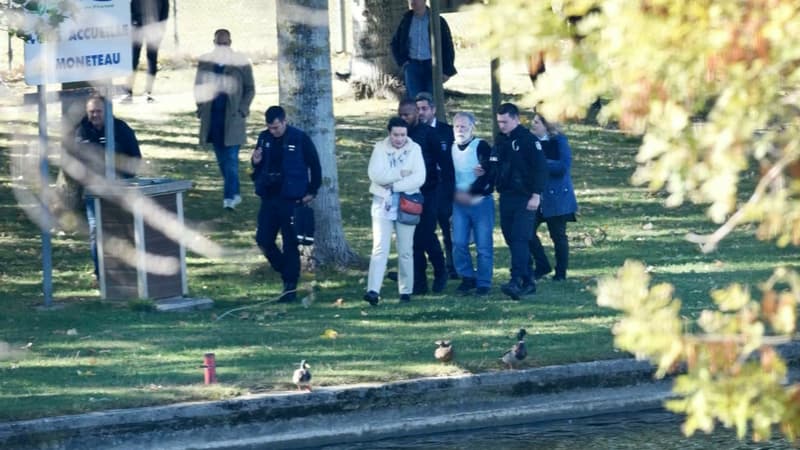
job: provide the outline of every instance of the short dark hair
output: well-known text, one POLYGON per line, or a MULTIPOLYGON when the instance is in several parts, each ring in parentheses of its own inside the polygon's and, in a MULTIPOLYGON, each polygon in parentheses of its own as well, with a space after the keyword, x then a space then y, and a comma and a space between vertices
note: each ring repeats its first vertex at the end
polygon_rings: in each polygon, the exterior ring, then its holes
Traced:
POLYGON ((512 103, 503 103, 498 107, 497 114, 499 115, 508 114, 511 118, 519 117, 519 110, 517 106, 512 103))
POLYGON ((408 123, 404 120, 398 116, 394 116, 389 119, 387 126, 387 131, 391 131, 392 128, 397 127, 402 127, 408 129, 408 123))
POLYGON ((231 34, 229 30, 228 29, 220 28, 222 29, 217 29, 214 33, 214 43, 218 45, 220 45, 218 40, 224 36, 228 40, 232 39, 231 38, 231 34))
POLYGON ((429 106, 435 107, 433 96, 429 93, 425 91, 420 91, 415 97, 415 102, 423 101, 427 102, 429 106))
POLYGON ((286 113, 284 109, 280 106, 275 105, 270 107, 266 110, 265 115, 266 123, 269 124, 273 123, 277 119, 283 122, 286 118, 286 113))
POLYGON ((402 100, 401 100, 398 106, 398 110, 402 108, 403 106, 410 105, 414 106, 414 108, 416 108, 416 104, 415 100, 407 98, 406 98, 402 100))

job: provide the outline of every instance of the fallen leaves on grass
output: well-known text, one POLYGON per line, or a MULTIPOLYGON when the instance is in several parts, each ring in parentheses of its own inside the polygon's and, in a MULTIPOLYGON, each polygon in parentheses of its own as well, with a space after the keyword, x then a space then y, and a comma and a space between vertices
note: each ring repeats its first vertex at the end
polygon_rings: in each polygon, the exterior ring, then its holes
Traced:
POLYGON ((336 330, 332 329, 326 329, 321 336, 322 338, 327 339, 337 339, 337 338, 339 334, 336 330))

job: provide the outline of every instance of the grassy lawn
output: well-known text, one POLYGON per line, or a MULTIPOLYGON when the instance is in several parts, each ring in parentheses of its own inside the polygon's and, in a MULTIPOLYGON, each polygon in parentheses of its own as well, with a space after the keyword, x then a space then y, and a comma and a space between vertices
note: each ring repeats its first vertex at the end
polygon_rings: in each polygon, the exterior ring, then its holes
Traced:
MULTIPOLYGON (((190 253, 187 258, 190 295, 214 299, 214 310, 170 314, 145 311, 131 303, 101 301, 92 286, 91 263, 84 234, 59 232, 53 235, 54 291, 59 310, 42 311, 40 235, 14 196, 11 167, 22 148, 36 133, 35 111, 9 107, 0 126, 0 411, 0 421, 201 399, 217 399, 248 393, 291 389, 291 373, 302 358, 310 362, 316 386, 397 380, 417 377, 504 370, 499 359, 520 327, 528 328, 531 354, 523 366, 532 367, 628 356, 613 349, 611 330, 615 313, 596 307, 593 291, 597 278, 614 273, 628 257, 642 260, 652 267, 655 280, 674 283, 688 319, 709 305, 708 291, 736 281, 754 285, 769 275, 774 264, 795 264, 796 253, 754 240, 751 230, 738 230, 713 254, 705 255, 681 237, 688 231, 707 232, 713 229, 699 207, 662 208, 663 197, 629 185, 638 140, 606 128, 571 123, 565 127, 575 153, 573 175, 581 209, 578 222, 567 227, 571 242, 570 278, 565 283, 541 282, 536 297, 520 302, 510 301, 495 288, 488 300, 456 297, 454 281, 443 294, 415 297, 410 305, 398 305, 395 285, 387 280, 383 293, 386 300, 374 309, 361 300, 366 281, 366 266, 303 274, 304 287, 316 280, 314 300, 309 306, 264 303, 281 292, 281 280, 262 257, 253 240, 258 203, 247 175, 249 147, 241 155, 242 191, 246 201, 232 214, 221 210, 221 180, 212 154, 198 149, 191 91, 191 68, 159 73, 159 103, 151 107, 142 103, 118 107, 117 113, 137 131, 147 163, 144 174, 191 180, 195 185, 184 200, 187 223, 231 252, 232 257, 213 259, 190 253), (457 350, 454 363, 436 364, 432 356, 436 339, 452 339, 457 350), (219 385, 203 386, 202 357, 208 351, 217 355, 219 385), (215 320, 227 311, 244 305, 253 307, 215 320)), ((336 103, 338 164, 345 230, 351 246, 366 259, 371 245, 366 166, 373 143, 384 135, 383 124, 397 104, 387 100, 356 102, 342 98, 336 103)), ((263 126, 260 112, 277 101, 275 65, 256 65, 257 95, 249 128, 253 137, 263 126)), ((479 113, 479 134, 488 138, 492 120, 487 89, 448 99, 448 111, 467 109, 479 113)), ((497 225, 495 235, 495 286, 508 278, 508 252, 497 225)), ((550 256, 552 251, 544 226, 539 230, 550 256)), ((451 88, 469 86, 469 79, 460 79, 451 88)))
MULTIPOLYGON (((175 113, 156 128, 133 117, 129 120, 146 146, 159 146, 159 153, 144 151, 152 173, 191 180, 196 184, 186 200, 187 221, 215 241, 236 252, 237 257, 214 260, 188 255, 189 291, 194 296, 208 296, 216 301, 212 311, 170 314, 138 311, 126 303, 102 302, 91 287, 90 262, 84 236, 77 233, 54 235, 54 282, 56 302, 65 308, 55 311, 39 311, 41 271, 39 233, 16 202, 9 173, 11 148, 1 149, 2 181, 0 188, 0 272, 3 288, 0 298, 0 338, 10 350, 0 364, 0 421, 194 399, 221 398, 244 393, 289 389, 291 372, 301 357, 310 360, 317 386, 502 370, 498 357, 511 344, 514 332, 523 325, 530 331, 532 354, 525 366, 532 367, 625 356, 614 350, 610 330, 615 316, 594 304, 593 288, 598 277, 613 273, 627 257, 641 259, 653 267, 654 278, 675 283, 688 317, 707 305, 707 290, 735 281, 756 282, 767 275, 774 262, 794 262, 794 254, 754 240, 746 232, 736 233, 716 254, 704 255, 681 238, 686 232, 712 229, 697 208, 662 209, 659 196, 628 186, 637 141, 615 131, 575 124, 567 128, 575 153, 574 175, 581 205, 579 221, 569 226, 572 248, 570 278, 566 283, 542 282, 535 298, 518 303, 507 299, 496 289, 490 299, 478 300, 454 296, 454 281, 443 294, 416 298, 408 307, 397 304, 394 285, 388 281, 383 291, 388 300, 373 309, 360 300, 367 276, 364 268, 304 274, 304 280, 318 280, 314 301, 310 306, 258 304, 280 293, 280 278, 269 268, 252 242, 257 204, 247 177, 242 177, 247 200, 234 214, 224 214, 219 205, 220 180, 210 154, 198 150, 191 144, 196 124, 189 113, 175 113), (452 338, 458 351, 455 363, 441 366, 432 359, 433 340, 452 338), (202 354, 216 352, 220 384, 212 387, 202 386, 202 354), (248 304, 256 307, 215 320, 222 312, 248 304), (335 340, 322 336, 330 329, 339 333, 335 340)), ((367 256, 370 243, 366 172, 369 144, 380 136, 385 114, 340 114, 337 137, 344 218, 348 240, 361 255, 367 256)), ((495 280, 507 279, 508 253, 497 231, 495 280)), ((450 109, 475 109, 490 102, 486 96, 475 95, 454 100, 450 109)), ((485 130, 490 118, 482 113, 485 130)))

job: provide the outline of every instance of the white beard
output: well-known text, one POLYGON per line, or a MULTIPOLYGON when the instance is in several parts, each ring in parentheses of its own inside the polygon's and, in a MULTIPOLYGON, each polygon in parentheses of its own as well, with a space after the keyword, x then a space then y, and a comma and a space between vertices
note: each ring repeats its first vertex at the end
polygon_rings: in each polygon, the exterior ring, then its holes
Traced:
POLYGON ((459 145, 463 145, 469 142, 474 138, 471 134, 466 136, 461 136, 455 135, 454 138, 454 142, 459 145))

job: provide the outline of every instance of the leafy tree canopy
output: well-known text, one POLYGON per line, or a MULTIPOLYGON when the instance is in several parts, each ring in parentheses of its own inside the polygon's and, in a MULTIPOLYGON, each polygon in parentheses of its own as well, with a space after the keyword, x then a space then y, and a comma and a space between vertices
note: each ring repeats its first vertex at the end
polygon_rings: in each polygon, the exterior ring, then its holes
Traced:
MULTIPOLYGON (((540 77, 530 100, 545 116, 562 119, 583 116, 590 104, 600 97, 605 102, 599 119, 617 123, 624 131, 643 135, 632 182, 668 192, 666 204, 673 207, 688 201, 709 205, 708 214, 721 227, 708 236, 686 236, 709 252, 737 225, 747 222, 758 223, 757 236, 783 246, 800 244, 800 109, 800 46, 795 30, 800 28, 800 4, 791 0, 752 0, 730 1, 696 0, 490 0, 479 16, 488 23, 483 40, 497 57, 521 58, 544 51, 548 71, 540 77), (747 175, 757 174, 757 184, 745 183, 747 175)), ((778 423, 786 436, 795 440, 800 429, 800 385, 782 386, 786 368, 772 345, 789 340, 796 330, 796 308, 800 293, 800 279, 795 272, 780 267, 760 286, 761 296, 738 284, 710 293, 719 310, 703 312, 695 327, 684 322, 670 284, 651 285, 643 263, 628 261, 616 276, 603 280, 598 287, 598 304, 621 310, 625 316, 614 328, 616 346, 655 361, 662 376, 683 363, 687 372, 677 378, 674 390, 678 397, 667 406, 688 415, 683 431, 712 430, 716 421, 735 428, 741 438, 751 426, 756 439, 769 437, 772 425, 778 423)))
POLYGON ((608 100, 601 113, 602 120, 617 121, 622 129, 644 135, 633 182, 669 191, 668 205, 675 206, 687 200, 710 204, 709 215, 720 224, 737 208, 737 194, 741 175, 755 159, 764 175, 753 200, 735 220, 760 222, 760 237, 777 239, 778 245, 800 244, 800 205, 796 200, 800 186, 795 180, 800 176, 800 131, 798 125, 800 74, 800 46, 793 30, 800 26, 800 5, 790 0, 751 0, 727 2, 708 0, 571 0, 532 2, 524 0, 491 1, 482 17, 489 20, 484 41, 501 57, 520 57, 540 51, 545 51, 548 71, 540 78, 533 96, 543 113, 554 118, 580 117, 598 96, 608 100))

